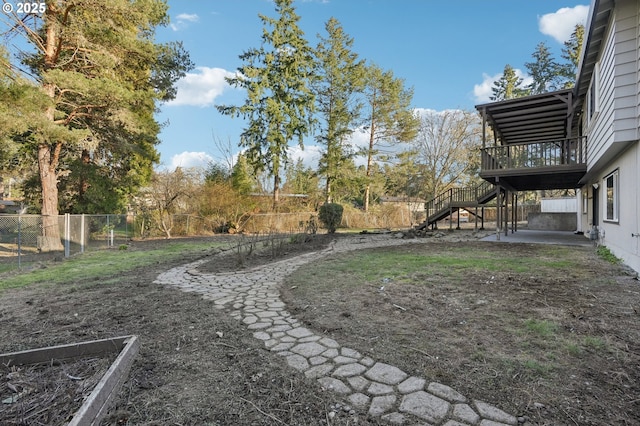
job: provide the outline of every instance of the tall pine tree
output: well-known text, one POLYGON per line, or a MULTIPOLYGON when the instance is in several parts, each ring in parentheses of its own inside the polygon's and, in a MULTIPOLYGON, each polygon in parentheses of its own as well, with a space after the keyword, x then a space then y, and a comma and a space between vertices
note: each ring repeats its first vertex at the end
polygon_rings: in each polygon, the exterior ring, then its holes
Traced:
POLYGON ((577 24, 569 40, 565 41, 562 51, 562 58, 567 62, 559 67, 559 74, 563 88, 572 88, 575 84, 576 74, 580 59, 583 45, 584 35, 584 25, 577 24))
POLYGON ((314 59, 313 52, 298 25, 299 17, 295 12, 292 0, 275 0, 277 19, 259 15, 263 25, 262 45, 258 48, 251 48, 239 57, 245 63, 238 70, 238 76, 226 79, 230 85, 246 89, 247 97, 242 106, 217 106, 218 111, 223 114, 233 116, 241 116, 248 121, 248 126, 243 130, 240 145, 246 149, 245 154, 250 165, 258 172, 265 170, 273 177, 273 200, 275 209, 279 201, 281 174, 287 167, 288 154, 287 149, 292 139, 296 139, 299 145, 303 147, 303 138, 310 133, 312 128, 315 97, 310 87, 313 78, 314 59))
POLYGON ((489 98, 494 101, 499 101, 511 99, 524 96, 527 94, 527 90, 522 87, 523 79, 517 76, 516 72, 511 65, 506 64, 502 76, 493 84, 492 91, 493 95, 489 98))
MULTIPOLYGON (((156 44, 153 39, 155 27, 168 23, 167 4, 162 0, 131 1, 127 0, 76 0, 46 0, 42 14, 8 15, 13 22, 12 34, 31 44, 34 53, 18 52, 25 67, 15 67, 29 75, 27 84, 38 91, 26 90, 33 99, 28 105, 20 104, 23 128, 14 134, 14 139, 22 144, 23 150, 31 152, 38 165, 43 220, 42 251, 62 250, 58 224, 59 202, 58 181, 73 172, 71 154, 85 162, 94 153, 102 149, 101 165, 109 169, 113 163, 110 152, 126 143, 129 152, 149 157, 134 165, 140 173, 147 173, 157 155, 154 148, 159 128, 153 117, 157 102, 172 95, 171 85, 191 66, 187 56, 182 50, 156 44)), ((79 177, 78 184, 87 190, 86 182, 79 177)), ((120 154, 119 166, 125 166, 124 155, 120 154)))
POLYGON ((558 74, 559 66, 555 61, 546 43, 542 42, 536 46, 536 49, 532 55, 534 61, 525 63, 525 66, 533 80, 531 84, 527 86, 528 94, 532 95, 544 93, 557 89, 559 75, 558 74))
POLYGON ((367 66, 365 90, 365 116, 369 142, 366 151, 367 160, 366 169, 366 184, 364 194, 364 210, 368 211, 370 202, 371 186, 374 170, 374 161, 378 154, 380 144, 384 143, 391 144, 410 141, 416 136, 419 122, 411 107, 413 89, 404 88, 404 80, 395 77, 391 71, 384 71, 376 65, 367 66))
POLYGON ((320 37, 316 52, 318 63, 318 81, 314 86, 317 102, 317 109, 321 117, 321 124, 320 131, 316 139, 324 148, 319 166, 319 172, 325 177, 325 198, 327 202, 332 202, 333 196, 332 192, 334 183, 340 176, 343 166, 352 153, 346 145, 348 137, 352 134, 354 128, 360 118, 362 107, 362 103, 358 96, 364 88, 365 65, 363 60, 359 60, 357 54, 351 51, 353 40, 344 31, 340 24, 335 18, 331 18, 326 24, 327 38, 320 37))

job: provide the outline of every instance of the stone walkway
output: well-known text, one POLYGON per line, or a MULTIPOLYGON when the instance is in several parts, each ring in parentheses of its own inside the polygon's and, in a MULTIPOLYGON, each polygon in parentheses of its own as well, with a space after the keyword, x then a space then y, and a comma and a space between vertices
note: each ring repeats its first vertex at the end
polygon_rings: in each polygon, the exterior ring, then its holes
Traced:
POLYGON ((211 300, 217 309, 226 310, 235 318, 243 322, 270 351, 285 358, 288 365, 310 378, 317 379, 321 386, 345 397, 356 409, 398 425, 491 426, 518 425, 517 418, 487 403, 469 399, 444 384, 429 381, 425 378, 411 376, 396 367, 362 354, 332 339, 310 330, 289 314, 279 296, 279 285, 285 277, 300 267, 329 254, 353 250, 422 242, 423 240, 403 240, 386 234, 339 239, 328 250, 305 254, 248 270, 218 274, 200 273, 197 268, 209 259, 204 259, 169 270, 158 277, 155 283, 176 287, 184 291, 200 293, 206 299, 211 300))

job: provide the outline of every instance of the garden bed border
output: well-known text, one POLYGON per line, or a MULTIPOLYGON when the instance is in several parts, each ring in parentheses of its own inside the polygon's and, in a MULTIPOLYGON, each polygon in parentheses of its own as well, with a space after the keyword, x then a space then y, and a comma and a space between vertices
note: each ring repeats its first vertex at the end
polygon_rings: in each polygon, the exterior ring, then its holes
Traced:
POLYGON ((104 355, 105 353, 118 352, 119 354, 80 408, 74 415, 68 426, 98 425, 108 412, 110 406, 127 377, 134 359, 139 349, 139 344, 137 336, 133 335, 112 338, 41 348, 4 354, 0 354, 0 364, 7 366, 46 363, 57 360, 86 357, 96 355, 104 355))

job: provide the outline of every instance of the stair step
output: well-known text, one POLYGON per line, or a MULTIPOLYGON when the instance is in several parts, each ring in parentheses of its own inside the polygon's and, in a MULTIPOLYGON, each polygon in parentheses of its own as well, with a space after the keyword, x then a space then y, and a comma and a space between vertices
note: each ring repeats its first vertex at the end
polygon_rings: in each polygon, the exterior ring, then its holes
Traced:
POLYGON ((492 200, 495 196, 495 186, 488 183, 484 183, 475 187, 469 188, 456 188, 448 190, 440 194, 425 204, 428 211, 430 205, 439 205, 439 210, 426 218, 428 219, 423 223, 419 229, 423 229, 452 214, 462 208, 466 209, 483 205, 492 200), (455 190, 455 200, 453 199, 455 190))

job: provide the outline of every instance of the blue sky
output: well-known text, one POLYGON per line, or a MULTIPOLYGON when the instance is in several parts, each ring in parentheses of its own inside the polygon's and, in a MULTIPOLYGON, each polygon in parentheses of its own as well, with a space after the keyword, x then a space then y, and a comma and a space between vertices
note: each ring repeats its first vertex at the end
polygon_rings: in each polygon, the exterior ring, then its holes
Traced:
MULTIPOLYGON (((537 44, 545 41, 559 60, 563 41, 569 37, 576 23, 586 24, 589 1, 559 0, 298 0, 294 4, 301 19, 299 24, 311 46, 316 46, 318 34, 326 35, 323 27, 330 17, 335 17, 354 40, 353 50, 362 58, 391 71, 414 90, 413 107, 433 110, 460 109, 472 110, 475 104, 487 102, 493 81, 499 77, 506 63, 523 72, 537 44)), ((197 67, 178 83, 178 96, 174 101, 163 105, 157 117, 165 126, 160 136, 161 170, 182 167, 204 166, 211 161, 224 161, 225 155, 218 150, 214 140, 230 143, 235 150, 240 133, 246 124, 242 119, 223 116, 216 111, 215 104, 240 105, 244 99, 244 92, 226 85, 224 79, 241 65, 239 55, 249 48, 260 46, 262 25, 257 14, 277 17, 271 0, 169 0, 171 25, 158 31, 157 41, 181 40, 197 67)), ((291 157, 302 158, 310 166, 317 164, 319 148, 310 140, 305 145, 304 152, 292 147, 291 157)))

